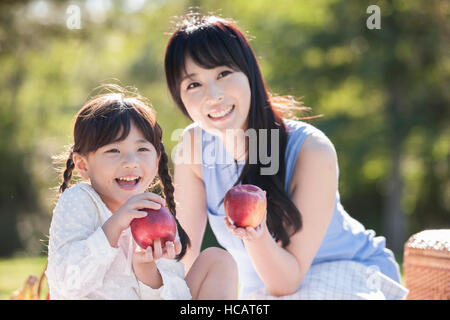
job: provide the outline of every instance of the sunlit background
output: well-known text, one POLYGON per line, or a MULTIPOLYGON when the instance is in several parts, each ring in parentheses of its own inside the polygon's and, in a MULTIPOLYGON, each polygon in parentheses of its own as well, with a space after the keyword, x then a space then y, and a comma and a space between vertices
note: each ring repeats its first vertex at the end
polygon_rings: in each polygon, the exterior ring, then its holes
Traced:
MULTIPOLYGON (((183 128, 190 123, 173 104, 166 87, 163 66, 165 47, 176 16, 186 14, 191 7, 201 7, 198 11, 233 18, 241 29, 247 31, 259 60, 266 82, 272 93, 299 97, 312 111, 304 115, 324 115, 309 122, 325 132, 335 145, 339 159, 341 200, 348 213, 387 239, 387 246, 394 250, 398 263, 402 263, 403 245, 411 234, 425 229, 450 227, 450 103, 450 16, 450 2, 442 0, 343 1, 333 0, 301 0, 262 1, 222 0, 218 1, 154 0, 19 1, 0 1, 0 299, 8 299, 12 290, 22 285, 28 274, 40 275, 45 265, 48 230, 57 194, 53 189, 61 183, 51 157, 61 153, 71 141, 72 120, 75 114, 99 84, 112 82, 135 87, 152 102, 164 131, 164 142, 169 153, 176 144, 170 136, 175 129, 183 128), (367 6, 377 4, 381 12, 381 29, 368 29, 367 24, 367 6)), ((208 230, 203 247, 217 244, 208 230)))

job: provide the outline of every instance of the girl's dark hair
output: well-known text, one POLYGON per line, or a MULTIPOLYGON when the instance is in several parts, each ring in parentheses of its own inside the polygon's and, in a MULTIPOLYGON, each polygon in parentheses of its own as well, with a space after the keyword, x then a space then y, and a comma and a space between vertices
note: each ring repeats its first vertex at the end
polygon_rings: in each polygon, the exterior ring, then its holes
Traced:
MULTIPOLYGON (((253 50, 244 34, 239 30, 231 20, 213 16, 202 16, 197 13, 190 13, 181 19, 167 46, 165 56, 165 71, 167 83, 171 94, 178 107, 186 116, 190 118, 180 96, 180 84, 182 77, 186 73, 185 66, 186 56, 192 58, 195 63, 205 68, 209 69, 220 66, 226 66, 242 72, 248 77, 251 93, 251 98, 247 129, 274 129, 279 129, 280 164, 278 172, 274 175, 260 175, 261 168, 268 166, 261 163, 259 157, 256 164, 250 164, 248 157, 241 174, 235 184, 255 184, 267 192, 267 224, 269 230, 276 241, 281 241, 284 248, 290 243, 290 236, 302 228, 301 214, 284 189, 285 173, 285 165, 284 160, 287 141, 287 134, 285 125, 282 119, 282 114, 291 116, 292 109, 302 110, 307 108, 298 106, 302 102, 296 102, 291 96, 272 97, 267 90, 253 50)), ((271 150, 271 139, 268 139, 268 150, 271 150)), ((259 140, 256 147, 259 156, 259 140)))
POLYGON ((85 155, 113 142, 122 141, 129 135, 132 122, 155 148, 159 157, 158 173, 159 179, 152 187, 158 186, 163 190, 168 208, 175 218, 182 248, 181 252, 177 257, 178 261, 183 257, 190 242, 188 235, 181 226, 176 218, 176 207, 174 197, 174 189, 168 163, 168 157, 162 143, 162 129, 156 121, 155 113, 149 102, 137 94, 132 94, 119 86, 114 84, 100 87, 109 91, 108 93, 100 94, 89 100, 76 115, 73 136, 74 143, 70 150, 63 175, 63 181, 59 189, 61 193, 70 186, 73 171, 75 167, 73 160, 73 153, 85 155))

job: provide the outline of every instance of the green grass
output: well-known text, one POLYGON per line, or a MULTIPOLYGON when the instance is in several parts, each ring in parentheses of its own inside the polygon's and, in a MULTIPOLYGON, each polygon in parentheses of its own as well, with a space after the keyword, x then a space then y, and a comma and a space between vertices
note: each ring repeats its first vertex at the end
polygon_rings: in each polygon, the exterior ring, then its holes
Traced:
MULTIPOLYGON (((9 300, 13 291, 21 287, 24 283, 29 275, 33 275, 39 278, 47 261, 47 257, 32 257, 0 259, 0 300, 9 300)), ((44 296, 47 292, 47 287, 45 283, 41 296, 44 296)), ((402 262, 400 261, 402 279, 402 283, 404 284, 402 262)))
MULTIPOLYGON (((34 275, 39 279, 47 261, 47 256, 41 257, 24 257, 16 258, 0 259, 0 300, 6 300, 10 299, 11 293, 23 285, 29 275, 34 275)), ((47 292, 46 283, 43 287, 43 294, 47 292)))

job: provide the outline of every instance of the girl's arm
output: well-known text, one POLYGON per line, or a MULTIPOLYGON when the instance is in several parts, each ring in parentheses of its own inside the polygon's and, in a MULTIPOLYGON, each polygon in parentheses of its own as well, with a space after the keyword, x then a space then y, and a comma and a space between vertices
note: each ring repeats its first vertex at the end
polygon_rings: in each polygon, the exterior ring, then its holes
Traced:
POLYGON ((181 260, 185 266, 186 275, 200 252, 207 221, 207 215, 206 194, 204 184, 201 175, 201 146, 193 133, 195 129, 189 129, 183 135, 181 141, 177 147, 177 157, 175 162, 174 177, 174 186, 175 190, 174 195, 177 205, 177 217, 181 225, 188 235, 190 239, 191 245, 186 252, 185 256, 181 260))
POLYGON ((50 228, 50 235, 48 253, 48 265, 46 273, 49 282, 50 290, 54 290, 66 298, 77 299, 84 297, 102 286, 104 277, 119 250, 111 246, 100 224, 96 205, 86 192, 75 186, 65 191, 60 197, 54 210, 50 228))
POLYGON ((137 279, 144 284, 154 289, 160 288, 163 284, 163 279, 156 265, 156 261, 161 258, 165 258, 173 260, 181 251, 181 244, 178 237, 173 241, 168 241, 162 244, 161 239, 155 239, 153 243, 153 249, 151 245, 144 249, 138 246, 137 246, 133 253, 133 268, 137 279))
MULTIPOLYGON (((163 281, 161 275, 158 270, 155 262, 156 258, 153 251, 151 245, 145 250, 138 246, 133 253, 133 269, 137 280, 149 287, 156 289, 160 288, 163 284, 163 281)), ((157 250, 163 251, 162 250, 160 241, 155 241, 154 246, 159 246, 157 250)))
POLYGON ((255 268, 271 295, 280 296, 292 294, 297 290, 309 268, 320 246, 331 219, 335 203, 338 183, 337 170, 337 156, 333 146, 326 136, 319 136, 313 135, 306 138, 297 158, 291 185, 291 198, 301 213, 303 225, 302 229, 290 238, 290 244, 284 249, 272 238, 264 222, 261 230, 258 235, 254 230, 249 230, 250 238, 244 238, 244 242, 255 268))

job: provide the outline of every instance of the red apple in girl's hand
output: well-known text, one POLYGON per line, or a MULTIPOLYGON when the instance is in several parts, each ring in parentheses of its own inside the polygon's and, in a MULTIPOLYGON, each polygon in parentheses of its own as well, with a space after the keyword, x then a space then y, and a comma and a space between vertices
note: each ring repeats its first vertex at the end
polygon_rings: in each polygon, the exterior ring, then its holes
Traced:
POLYGON ((166 241, 174 241, 176 234, 176 222, 174 217, 168 209, 162 206, 159 210, 147 209, 141 209, 141 211, 145 211, 148 213, 146 217, 133 219, 130 225, 132 234, 135 241, 141 248, 146 249, 149 245, 153 247, 153 240, 160 238, 163 246, 166 241))
POLYGON ((266 196, 266 192, 254 185, 248 184, 243 185, 237 185, 230 189, 226 194, 224 200, 224 205, 226 216, 233 221, 234 224, 239 227, 247 227, 249 226, 255 228, 263 221, 266 210, 267 203, 266 196))

